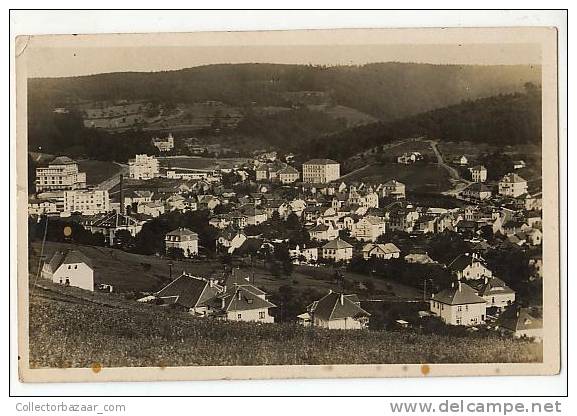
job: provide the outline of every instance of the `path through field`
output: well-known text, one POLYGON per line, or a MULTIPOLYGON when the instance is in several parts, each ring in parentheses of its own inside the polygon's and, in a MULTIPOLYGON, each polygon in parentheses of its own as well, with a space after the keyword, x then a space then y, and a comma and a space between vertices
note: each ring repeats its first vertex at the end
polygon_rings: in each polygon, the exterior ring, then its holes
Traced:
POLYGON ((434 152, 437 158, 437 163, 449 172, 450 180, 453 185, 453 189, 443 192, 444 195, 457 195, 464 189, 472 183, 469 181, 461 177, 458 171, 453 167, 447 164, 444 160, 442 155, 438 149, 436 141, 432 140, 427 140, 434 152))

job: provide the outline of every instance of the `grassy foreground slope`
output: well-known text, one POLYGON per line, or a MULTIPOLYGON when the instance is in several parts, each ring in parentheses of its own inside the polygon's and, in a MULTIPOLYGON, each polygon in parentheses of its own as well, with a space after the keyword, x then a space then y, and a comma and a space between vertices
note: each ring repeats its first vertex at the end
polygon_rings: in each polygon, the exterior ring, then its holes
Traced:
MULTIPOLYGON (((303 328, 295 324, 277 324, 259 325, 247 323, 220 322, 208 319, 194 318, 185 313, 161 307, 127 302, 123 305, 101 302, 96 303, 64 295, 48 296, 33 291, 30 300, 30 367, 35 368, 58 367, 89 367, 96 362, 106 367, 135 366, 253 365, 312 364, 446 363, 505 362, 542 362, 541 344, 470 334, 466 339, 449 336, 419 334, 414 332, 336 331, 303 328)), ((94 294, 96 299, 105 295, 94 294)))

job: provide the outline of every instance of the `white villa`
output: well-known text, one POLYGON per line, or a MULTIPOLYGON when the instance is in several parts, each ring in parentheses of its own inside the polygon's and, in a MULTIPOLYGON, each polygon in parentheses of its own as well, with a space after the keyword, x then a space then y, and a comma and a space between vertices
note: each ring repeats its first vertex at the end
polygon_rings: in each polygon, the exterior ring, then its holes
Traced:
POLYGON ((335 238, 337 239, 332 240, 325 244, 322 248, 322 258, 332 260, 336 262, 342 261, 347 262, 351 260, 353 255, 353 246, 347 242, 339 238, 335 238))
POLYGON ((198 255, 198 234, 197 234, 186 228, 181 227, 173 231, 166 234, 165 239, 165 243, 167 254, 170 249, 178 248, 176 249, 182 249, 186 257, 192 257, 198 255))
POLYGON ((431 296, 430 303, 430 310, 432 314, 440 317, 442 321, 449 325, 456 325, 473 326, 483 324, 486 318, 486 300, 476 294, 476 292, 470 286, 459 281, 451 286, 451 287, 431 296))
POLYGON ((499 182, 498 186, 499 190, 499 194, 503 196, 516 198, 528 192, 528 188, 527 181, 517 174, 515 173, 509 173, 502 178, 499 182))

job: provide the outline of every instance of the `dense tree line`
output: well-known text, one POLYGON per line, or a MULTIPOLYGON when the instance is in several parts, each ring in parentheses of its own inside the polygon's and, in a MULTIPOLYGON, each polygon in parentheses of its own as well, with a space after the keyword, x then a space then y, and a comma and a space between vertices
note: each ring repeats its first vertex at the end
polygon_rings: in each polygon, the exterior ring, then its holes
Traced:
POLYGON ((388 143, 400 138, 425 136, 424 137, 446 141, 460 141, 483 142, 497 145, 540 144, 541 138, 541 99, 540 90, 532 86, 527 86, 527 92, 496 96, 469 101, 390 122, 378 122, 349 129, 324 137, 317 138, 306 147, 309 157, 327 156, 338 160, 342 160, 364 150, 388 143))
POLYGON ((180 70, 149 73, 115 73, 78 77, 29 80, 30 101, 43 101, 58 105, 76 100, 145 100, 157 103, 195 102, 211 100, 218 100, 234 106, 270 105, 285 106, 297 105, 311 99, 289 93, 300 91, 314 91, 327 93, 335 103, 349 106, 384 120, 390 120, 457 103, 464 99, 472 99, 503 93, 518 91, 523 82, 540 82, 540 66, 501 66, 439 65, 389 62, 369 64, 360 66, 327 66, 263 64, 224 64, 203 66, 180 70))

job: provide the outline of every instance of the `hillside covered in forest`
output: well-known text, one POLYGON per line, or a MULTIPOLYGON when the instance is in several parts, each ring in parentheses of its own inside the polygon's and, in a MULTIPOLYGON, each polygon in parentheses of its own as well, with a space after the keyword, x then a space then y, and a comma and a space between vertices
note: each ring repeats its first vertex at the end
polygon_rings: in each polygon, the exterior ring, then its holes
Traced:
POLYGON ((325 92, 336 103, 354 108, 383 120, 391 120, 472 99, 519 91, 526 82, 540 84, 540 66, 520 66, 439 65, 408 63, 375 63, 361 66, 321 66, 258 64, 209 65, 174 71, 143 73, 113 73, 69 78, 31 79, 28 84, 30 105, 43 104, 49 106, 59 106, 79 100, 147 100, 163 102, 193 102, 216 100, 235 106, 265 105, 284 106, 295 103, 294 92, 305 91, 325 92))

